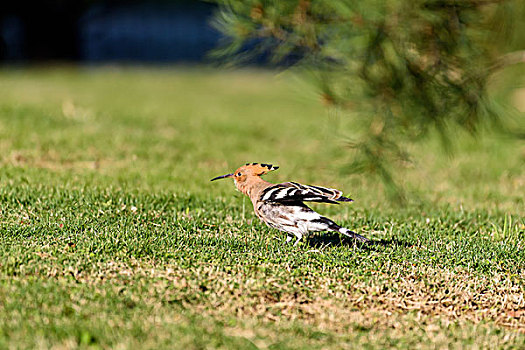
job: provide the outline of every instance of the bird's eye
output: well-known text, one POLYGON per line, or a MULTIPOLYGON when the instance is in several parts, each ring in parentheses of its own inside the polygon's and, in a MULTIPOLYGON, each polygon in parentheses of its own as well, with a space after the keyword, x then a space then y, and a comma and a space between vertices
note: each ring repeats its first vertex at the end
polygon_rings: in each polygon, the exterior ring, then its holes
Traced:
POLYGON ((241 176, 241 173, 239 172, 235 175, 239 177, 241 176))

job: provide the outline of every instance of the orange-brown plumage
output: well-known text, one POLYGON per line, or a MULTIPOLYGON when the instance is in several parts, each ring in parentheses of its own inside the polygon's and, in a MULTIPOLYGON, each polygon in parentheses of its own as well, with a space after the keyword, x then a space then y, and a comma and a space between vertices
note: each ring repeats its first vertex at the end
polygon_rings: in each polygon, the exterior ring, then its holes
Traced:
MULTIPOLYGON (((347 202, 352 200, 343 196, 341 191, 324 187, 303 185, 293 182, 274 184, 263 180, 261 176, 279 168, 270 164, 249 163, 239 168, 233 173, 215 177, 211 181, 226 178, 233 178, 236 188, 250 198, 254 207, 255 214, 269 226, 294 235, 297 239, 295 245, 299 242, 303 235, 318 231, 335 231, 361 241, 369 240, 345 228, 341 227, 331 220, 322 216, 305 205, 305 201, 330 203, 347 202)), ((288 234, 287 243, 293 238, 288 234)))

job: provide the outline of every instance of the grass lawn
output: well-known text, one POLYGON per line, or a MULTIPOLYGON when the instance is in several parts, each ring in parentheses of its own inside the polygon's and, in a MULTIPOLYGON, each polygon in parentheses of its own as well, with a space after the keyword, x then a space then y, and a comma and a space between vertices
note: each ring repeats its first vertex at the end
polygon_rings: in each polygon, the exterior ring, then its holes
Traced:
POLYGON ((398 178, 410 192, 410 203, 404 208, 388 202, 377 178, 344 172, 352 156, 347 146, 354 122, 336 112, 324 109, 312 93, 291 77, 263 71, 218 72, 210 69, 82 68, 44 68, 0 70, 0 348, 78 348, 276 349, 417 348, 521 348, 525 346, 525 143, 489 134, 479 142, 458 132, 455 158, 445 155, 434 138, 411 147, 415 160, 398 171, 398 178), (252 213, 251 203, 235 190, 231 181, 209 182, 212 177, 227 173, 248 161, 278 164, 281 169, 265 177, 272 182, 291 180, 343 189, 355 202, 338 206, 315 205, 317 209, 350 229, 383 244, 361 247, 332 234, 316 234, 297 247, 284 244, 285 235, 263 225, 252 213))

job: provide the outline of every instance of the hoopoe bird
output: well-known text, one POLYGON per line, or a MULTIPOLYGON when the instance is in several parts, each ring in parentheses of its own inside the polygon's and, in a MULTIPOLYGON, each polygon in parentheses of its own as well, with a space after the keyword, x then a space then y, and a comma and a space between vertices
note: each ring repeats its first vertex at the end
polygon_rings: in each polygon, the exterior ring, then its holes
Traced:
POLYGON ((310 232, 329 231, 337 232, 361 242, 368 242, 368 239, 350 230, 340 226, 330 219, 319 214, 307 206, 304 202, 312 202, 336 204, 340 202, 349 202, 353 200, 343 196, 341 191, 325 187, 304 185, 294 182, 287 182, 275 184, 263 180, 261 176, 279 168, 270 164, 248 163, 239 168, 233 173, 215 177, 211 181, 227 178, 233 178, 236 188, 251 199, 256 216, 271 227, 287 233, 286 243, 297 237, 294 246, 298 244, 302 237, 310 232))

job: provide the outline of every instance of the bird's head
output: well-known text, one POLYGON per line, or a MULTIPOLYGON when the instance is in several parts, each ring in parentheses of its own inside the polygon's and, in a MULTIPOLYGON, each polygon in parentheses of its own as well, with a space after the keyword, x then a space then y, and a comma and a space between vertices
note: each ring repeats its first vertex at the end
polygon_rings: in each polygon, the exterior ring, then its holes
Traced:
POLYGON ((244 185, 248 182, 255 177, 259 177, 271 171, 278 169, 279 167, 271 164, 257 163, 247 163, 246 165, 242 166, 232 173, 216 177, 210 180, 212 181, 225 178, 233 178, 236 186, 240 189, 244 185))

